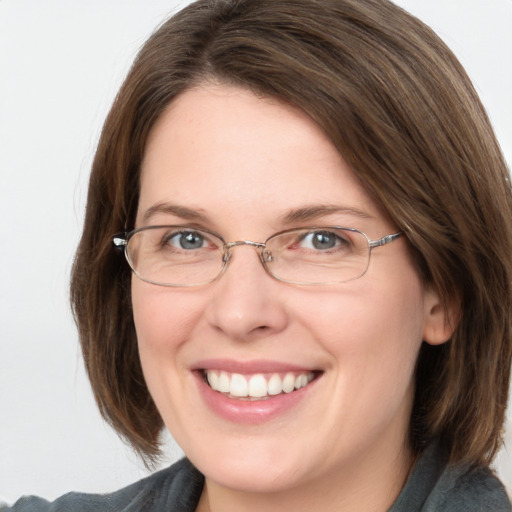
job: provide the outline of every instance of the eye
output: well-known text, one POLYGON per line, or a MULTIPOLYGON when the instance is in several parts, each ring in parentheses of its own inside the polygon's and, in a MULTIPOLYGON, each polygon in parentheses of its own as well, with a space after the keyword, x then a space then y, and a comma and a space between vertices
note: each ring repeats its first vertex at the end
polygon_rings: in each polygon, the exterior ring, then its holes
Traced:
POLYGON ((163 243, 175 248, 189 250, 200 249, 205 247, 208 245, 205 236, 200 233, 196 231, 183 231, 176 233, 172 233, 167 236, 163 238, 163 243))
POLYGON ((323 231, 316 231, 305 234, 299 242, 299 246, 306 249, 312 249, 322 251, 326 251, 337 248, 341 246, 346 246, 350 244, 349 240, 340 236, 332 231, 323 231))

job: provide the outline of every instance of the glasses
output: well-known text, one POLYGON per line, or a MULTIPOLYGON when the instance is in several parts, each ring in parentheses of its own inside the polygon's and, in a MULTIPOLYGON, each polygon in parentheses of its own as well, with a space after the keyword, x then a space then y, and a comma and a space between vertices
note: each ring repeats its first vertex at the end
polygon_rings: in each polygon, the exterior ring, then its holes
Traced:
POLYGON ((291 229, 274 234, 263 243, 248 241, 225 242, 219 235, 207 230, 179 225, 141 227, 125 234, 118 234, 113 237, 113 245, 122 250, 133 272, 142 280, 157 285, 175 287, 187 287, 203 285, 214 281, 225 271, 231 259, 233 248, 242 245, 248 245, 257 249, 263 267, 270 276, 282 282, 305 285, 320 285, 344 283, 362 277, 367 271, 372 250, 396 240, 402 233, 387 235, 377 240, 371 240, 361 231, 351 228, 334 226, 291 229))

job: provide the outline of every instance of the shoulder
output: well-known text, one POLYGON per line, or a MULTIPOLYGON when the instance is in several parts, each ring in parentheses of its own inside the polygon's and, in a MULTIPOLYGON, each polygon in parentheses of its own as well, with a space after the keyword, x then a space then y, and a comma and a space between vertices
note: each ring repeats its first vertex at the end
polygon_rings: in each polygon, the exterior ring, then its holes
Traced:
POLYGON ((0 505, 0 512, 62 512, 71 510, 75 512, 113 512, 158 511, 162 510, 186 512, 193 512, 198 502, 203 486, 203 477, 186 458, 167 468, 113 493, 101 494, 69 493, 52 502, 36 497, 31 496, 21 498, 10 507, 0 505))
POLYGON ((502 484, 489 468, 484 467, 472 468, 448 468, 442 474, 427 501, 425 511, 438 510, 449 512, 512 512, 512 507, 502 484))
POLYGON ((489 468, 485 467, 470 468, 461 466, 451 466, 446 464, 446 460, 438 446, 435 442, 427 448, 414 467, 402 491, 389 512, 512 512, 510 501, 502 484, 489 468))

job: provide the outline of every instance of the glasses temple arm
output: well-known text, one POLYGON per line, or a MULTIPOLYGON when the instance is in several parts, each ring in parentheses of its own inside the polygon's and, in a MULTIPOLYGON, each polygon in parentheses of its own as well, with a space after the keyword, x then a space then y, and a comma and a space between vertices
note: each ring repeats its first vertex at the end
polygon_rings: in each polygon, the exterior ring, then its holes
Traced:
POLYGON ((403 234, 402 232, 398 232, 398 233, 387 235, 377 240, 370 240, 369 243, 370 249, 371 249, 385 245, 393 241, 399 237, 403 234))
POLYGON ((128 242, 124 233, 113 235, 112 242, 115 248, 119 250, 123 250, 127 245, 128 242))

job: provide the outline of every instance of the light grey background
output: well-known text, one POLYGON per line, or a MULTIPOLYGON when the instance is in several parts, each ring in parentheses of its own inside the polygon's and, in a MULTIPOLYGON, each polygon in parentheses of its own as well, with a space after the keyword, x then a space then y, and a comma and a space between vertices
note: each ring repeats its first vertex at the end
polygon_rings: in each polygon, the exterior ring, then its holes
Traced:
MULTIPOLYGON (((82 221, 89 168, 104 117, 134 55, 155 26, 187 1, 159 0, 0 0, 0 495, 9 502, 26 493, 53 498, 69 490, 101 492, 114 490, 147 474, 146 470, 101 420, 93 402, 77 347, 77 337, 67 302, 69 272, 82 221)), ((512 158, 512 0, 398 0, 400 4, 432 26, 459 57, 473 79, 490 114, 510 166, 512 158)), ((502 479, 512 491, 512 456, 505 449, 496 462, 502 479)), ((170 442, 169 461, 179 456, 179 449, 170 442)), ((508 423, 508 445, 512 451, 512 426, 508 423)))

